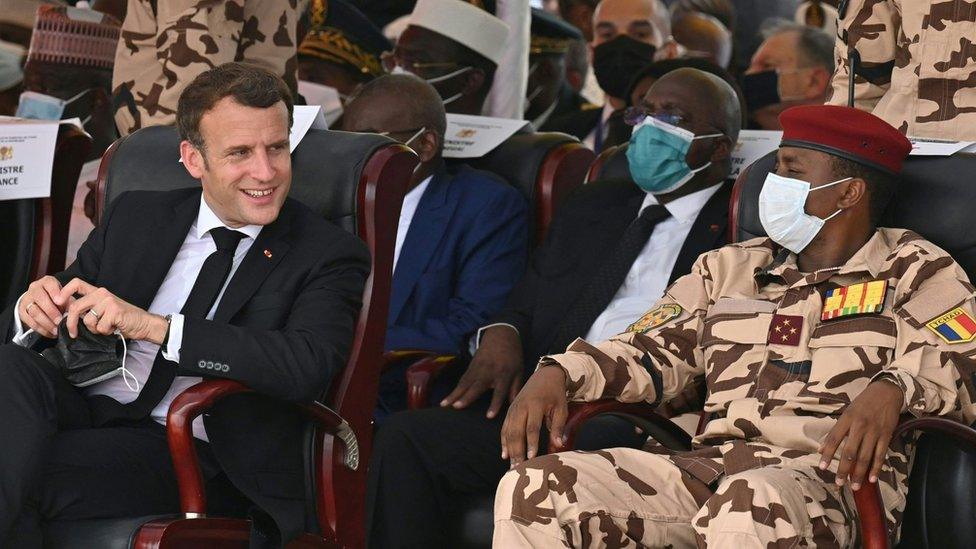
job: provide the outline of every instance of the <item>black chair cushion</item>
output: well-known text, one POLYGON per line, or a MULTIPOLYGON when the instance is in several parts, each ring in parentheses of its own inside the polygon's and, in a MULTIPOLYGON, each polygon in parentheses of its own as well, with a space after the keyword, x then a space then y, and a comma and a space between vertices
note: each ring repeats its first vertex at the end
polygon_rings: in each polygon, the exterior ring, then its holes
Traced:
MULTIPOLYGON (((292 155, 292 185, 289 196, 303 203, 349 232, 356 233, 356 192, 365 163, 377 149, 394 142, 388 138, 373 134, 361 134, 324 130, 310 130, 292 155)), ((106 177, 106 205, 122 192, 134 190, 170 190, 198 186, 199 182, 191 177, 179 161, 179 136, 175 128, 157 126, 141 129, 124 139, 118 146, 106 177)))
POLYGON ((73 521, 65 523, 54 522, 46 524, 44 530, 44 549, 128 549, 133 546, 134 539, 140 528, 145 524, 157 519, 174 517, 176 515, 155 515, 120 519, 98 519, 79 521, 73 521))
POLYGON ((595 181, 610 179, 631 179, 628 161, 626 156, 626 152, 628 148, 628 143, 625 143, 610 150, 606 159, 593 179, 595 181))
POLYGON ((493 520, 494 494, 461 496, 455 503, 455 515, 449 523, 452 530, 449 534, 451 546, 460 549, 490 549, 492 540, 494 524, 493 520))
MULTIPOLYGON (((881 226, 911 229, 950 253, 972 279, 976 278, 976 224, 970 223, 972 205, 976 203, 976 188, 971 179, 976 167, 976 155, 958 154, 951 157, 910 157, 905 164, 896 196, 882 218, 881 226)), ((736 242, 765 235, 759 219, 758 199, 765 177, 773 169, 776 153, 770 153, 754 163, 745 176, 738 201, 738 225, 736 242)))
POLYGON ((32 199, 23 199, 19 200, 0 201, 0 263, 0 309, 4 309, 13 303, 25 291, 29 281, 32 259, 34 255, 35 229, 35 209, 36 201, 32 199))

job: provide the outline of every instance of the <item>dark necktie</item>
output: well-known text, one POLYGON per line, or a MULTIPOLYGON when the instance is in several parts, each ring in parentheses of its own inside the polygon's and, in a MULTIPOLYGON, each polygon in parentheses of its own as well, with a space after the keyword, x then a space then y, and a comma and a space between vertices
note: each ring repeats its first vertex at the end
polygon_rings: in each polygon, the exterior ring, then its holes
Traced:
POLYGON ((602 265, 598 268, 556 330, 556 335, 549 350, 553 352, 562 352, 576 337, 584 337, 594 322, 607 307, 625 280, 628 273, 649 239, 655 226, 670 215, 663 205, 652 205, 645 208, 634 222, 629 225, 615 248, 602 265))
MULTIPOLYGON (((215 302, 231 270, 236 249, 244 234, 224 227, 218 227, 209 231, 218 249, 206 258, 181 312, 184 316, 192 318, 205 318, 215 302)), ((177 367, 164 359, 161 350, 157 355, 147 381, 136 399, 125 406, 125 415, 132 420, 146 417, 165 395, 175 378, 177 367)))

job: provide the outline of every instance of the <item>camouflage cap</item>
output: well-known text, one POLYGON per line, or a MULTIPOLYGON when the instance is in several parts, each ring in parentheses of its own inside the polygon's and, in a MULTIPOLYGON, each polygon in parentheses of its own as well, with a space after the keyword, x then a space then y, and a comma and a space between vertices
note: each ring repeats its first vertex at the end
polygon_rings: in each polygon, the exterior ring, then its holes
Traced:
POLYGON ((310 30, 298 48, 298 55, 308 56, 346 66, 359 73, 377 76, 383 73, 379 57, 383 52, 391 49, 392 45, 383 35, 381 31, 356 8, 342 0, 312 0, 309 9, 310 30))
POLYGON ((32 38, 27 58, 28 64, 37 62, 51 64, 98 68, 111 70, 114 65, 115 56, 121 30, 121 23, 112 16, 95 11, 61 6, 44 5, 38 8, 32 38))

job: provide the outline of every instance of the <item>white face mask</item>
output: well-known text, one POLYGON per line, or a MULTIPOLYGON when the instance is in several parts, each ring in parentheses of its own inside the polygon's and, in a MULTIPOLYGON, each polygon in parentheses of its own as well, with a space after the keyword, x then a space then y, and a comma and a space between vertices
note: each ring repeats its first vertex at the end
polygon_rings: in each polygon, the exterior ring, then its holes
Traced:
POLYGON ((343 113, 343 97, 336 88, 313 82, 299 80, 297 88, 299 94, 305 98, 309 105, 318 105, 322 106, 324 116, 328 125, 331 126, 343 113))
MULTIPOLYGON (((472 67, 463 67, 448 74, 424 80, 431 85, 448 80, 472 70, 472 67)), ((390 74, 413 74, 408 71, 398 64, 390 71, 390 74)), ((463 93, 459 92, 453 96, 442 100, 443 105, 448 105, 463 96, 463 93)))
POLYGON ((805 213, 805 202, 810 192, 833 186, 853 178, 849 177, 811 189, 809 183, 801 180, 783 177, 769 172, 759 195, 759 211, 761 223, 767 235, 776 243, 798 254, 805 249, 821 230, 825 223, 840 213, 840 209, 823 219, 805 213))

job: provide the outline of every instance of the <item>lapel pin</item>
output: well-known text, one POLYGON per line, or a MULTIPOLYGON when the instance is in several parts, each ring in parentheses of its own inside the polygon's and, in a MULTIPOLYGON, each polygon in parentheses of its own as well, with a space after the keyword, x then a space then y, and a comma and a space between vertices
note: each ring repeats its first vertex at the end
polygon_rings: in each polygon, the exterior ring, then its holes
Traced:
POLYGON ((268 249, 265 249, 263 252, 266 258, 271 259, 273 256, 272 252, 268 249))

